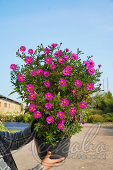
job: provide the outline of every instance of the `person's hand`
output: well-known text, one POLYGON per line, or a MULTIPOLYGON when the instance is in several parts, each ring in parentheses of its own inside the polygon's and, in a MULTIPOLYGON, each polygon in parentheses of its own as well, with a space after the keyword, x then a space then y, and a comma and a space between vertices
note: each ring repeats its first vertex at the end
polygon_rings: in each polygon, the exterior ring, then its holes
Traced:
POLYGON ((51 153, 50 151, 49 151, 46 156, 42 161, 41 164, 45 169, 46 170, 47 170, 53 167, 53 166, 57 166, 60 165, 56 162, 59 162, 65 159, 65 157, 63 157, 59 159, 50 159, 51 153))

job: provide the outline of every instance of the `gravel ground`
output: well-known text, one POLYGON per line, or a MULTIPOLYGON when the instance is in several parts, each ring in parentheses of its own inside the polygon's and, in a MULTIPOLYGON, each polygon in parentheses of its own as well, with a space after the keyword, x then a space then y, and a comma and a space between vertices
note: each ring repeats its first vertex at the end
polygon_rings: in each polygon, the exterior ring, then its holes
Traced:
MULTIPOLYGON (((64 162, 60 165, 57 167, 52 167, 51 170, 63 170, 61 169, 70 170, 113 170, 113 124, 106 125, 96 124, 87 123, 83 125, 82 131, 77 134, 73 135, 71 138, 71 142, 69 151, 68 156, 64 162)), ((34 139, 33 141, 17 150, 11 152, 19 170, 27 170, 34 167, 41 162, 37 154, 34 142, 34 139)))

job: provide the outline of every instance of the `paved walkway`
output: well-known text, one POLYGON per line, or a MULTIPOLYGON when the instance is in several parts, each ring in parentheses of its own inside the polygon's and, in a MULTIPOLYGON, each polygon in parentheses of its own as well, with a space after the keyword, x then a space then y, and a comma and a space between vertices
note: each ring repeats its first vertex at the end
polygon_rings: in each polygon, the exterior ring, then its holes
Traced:
MULTIPOLYGON (((69 152, 68 156, 64 162, 58 167, 54 167, 50 169, 53 170, 64 170, 62 169, 69 170, 113 170, 113 124, 111 125, 107 125, 89 124, 87 123, 83 125, 83 127, 82 131, 77 134, 73 135, 71 138, 71 143, 69 152)), ((28 144, 24 146, 18 150, 12 152, 14 158, 16 163, 19 170, 27 170, 34 167, 41 162, 37 154, 36 149, 34 144, 34 140, 28 144)))

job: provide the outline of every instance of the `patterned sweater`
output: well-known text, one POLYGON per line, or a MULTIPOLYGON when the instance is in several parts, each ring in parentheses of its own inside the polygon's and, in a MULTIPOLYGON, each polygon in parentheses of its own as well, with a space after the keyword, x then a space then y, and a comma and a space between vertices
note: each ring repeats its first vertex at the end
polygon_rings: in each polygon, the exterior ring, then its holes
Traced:
MULTIPOLYGON (((35 131, 37 130, 33 130, 32 124, 31 127, 29 127, 25 129, 22 131, 14 133, 10 133, 6 131, 0 131, 0 170, 18 170, 18 169, 14 160, 11 153, 12 150, 16 150, 22 146, 27 144, 32 141, 37 132, 35 131)), ((31 169, 28 170, 45 170, 45 168, 40 164, 37 165, 37 166, 31 169)))

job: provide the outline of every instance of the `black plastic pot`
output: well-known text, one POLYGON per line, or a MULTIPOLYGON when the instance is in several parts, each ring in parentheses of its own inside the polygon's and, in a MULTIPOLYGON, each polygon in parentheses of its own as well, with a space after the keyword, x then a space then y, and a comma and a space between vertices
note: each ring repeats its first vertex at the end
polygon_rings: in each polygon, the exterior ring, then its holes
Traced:
POLYGON ((65 160, 68 155, 70 144, 70 139, 68 138, 64 139, 59 142, 57 142, 57 145, 52 145, 51 143, 47 143, 47 144, 43 141, 45 140, 41 140, 38 138, 34 138, 35 143, 37 150, 38 155, 41 160, 43 160, 47 154, 49 150, 50 152, 51 150, 51 154, 50 159, 58 159, 64 157, 65 157, 65 159, 63 161, 65 160))

